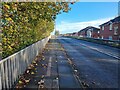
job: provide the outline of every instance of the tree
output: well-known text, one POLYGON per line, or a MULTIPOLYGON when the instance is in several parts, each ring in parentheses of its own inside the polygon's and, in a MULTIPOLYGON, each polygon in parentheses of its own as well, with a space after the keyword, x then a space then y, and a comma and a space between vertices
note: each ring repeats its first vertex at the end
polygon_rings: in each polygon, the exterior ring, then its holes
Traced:
POLYGON ((24 48, 29 45, 38 41, 44 38, 49 36, 50 34, 54 29, 54 22, 56 18, 56 14, 57 15, 63 12, 68 12, 70 9, 69 4, 71 3, 65 2, 29 2, 3 2, 2 5, 2 16, 1 20, 2 24, 2 50, 3 48, 2 54, 2 58, 4 58, 24 48))
POLYGON ((56 37, 57 36, 60 34, 59 30, 56 30, 55 33, 56 37))

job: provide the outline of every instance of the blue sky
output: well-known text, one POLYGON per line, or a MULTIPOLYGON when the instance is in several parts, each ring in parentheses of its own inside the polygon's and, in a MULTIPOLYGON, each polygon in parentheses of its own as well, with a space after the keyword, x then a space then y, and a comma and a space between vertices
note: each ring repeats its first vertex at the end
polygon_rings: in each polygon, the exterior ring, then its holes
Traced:
POLYGON ((57 16, 56 23, 56 29, 60 31, 60 33, 67 33, 76 32, 88 26, 92 26, 99 27, 99 25, 111 19, 112 19, 118 15, 118 2, 78 2, 72 5, 69 6, 73 9, 67 13, 63 13, 57 16))

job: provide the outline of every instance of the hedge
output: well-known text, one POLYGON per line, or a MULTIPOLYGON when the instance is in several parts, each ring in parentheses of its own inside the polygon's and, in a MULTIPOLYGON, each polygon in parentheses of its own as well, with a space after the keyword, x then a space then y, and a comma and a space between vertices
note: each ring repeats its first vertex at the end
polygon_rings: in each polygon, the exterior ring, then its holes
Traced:
POLYGON ((2 58, 8 57, 10 55, 32 44, 50 35, 50 34, 54 29, 54 22, 56 18, 56 15, 61 13, 62 12, 67 12, 70 10, 69 3, 65 2, 56 2, 58 3, 50 2, 3 2, 2 5, 2 16, 1 20, 2 26, 2 58))

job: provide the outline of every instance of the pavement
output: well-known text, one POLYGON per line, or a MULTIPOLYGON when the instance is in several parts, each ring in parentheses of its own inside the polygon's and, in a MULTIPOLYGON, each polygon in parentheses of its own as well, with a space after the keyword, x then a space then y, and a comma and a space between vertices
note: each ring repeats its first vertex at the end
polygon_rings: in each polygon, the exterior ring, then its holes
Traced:
POLYGON ((42 53, 42 58, 38 56, 37 57, 36 59, 38 60, 37 65, 35 68, 35 73, 31 76, 30 77, 30 82, 25 85, 24 86, 25 90, 27 88, 31 88, 40 89, 42 88, 46 90, 47 89, 51 90, 53 89, 57 90, 62 89, 84 89, 82 90, 89 88, 117 88, 120 86, 119 79, 120 75, 119 70, 120 63, 119 54, 120 49, 114 48, 107 46, 93 43, 85 41, 70 38, 62 37, 54 38, 56 37, 50 39, 42 53))

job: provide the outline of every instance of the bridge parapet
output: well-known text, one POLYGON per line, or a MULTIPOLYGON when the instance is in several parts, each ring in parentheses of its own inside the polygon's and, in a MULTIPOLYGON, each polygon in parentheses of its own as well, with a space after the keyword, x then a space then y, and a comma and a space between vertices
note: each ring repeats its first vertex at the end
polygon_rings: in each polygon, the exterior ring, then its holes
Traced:
POLYGON ((12 87, 18 79, 19 78, 21 74, 23 74, 26 69, 28 66, 34 59, 42 50, 44 48, 50 37, 50 36, 46 38, 33 44, 18 52, 0 61, 0 90, 6 88, 12 88, 12 87))

